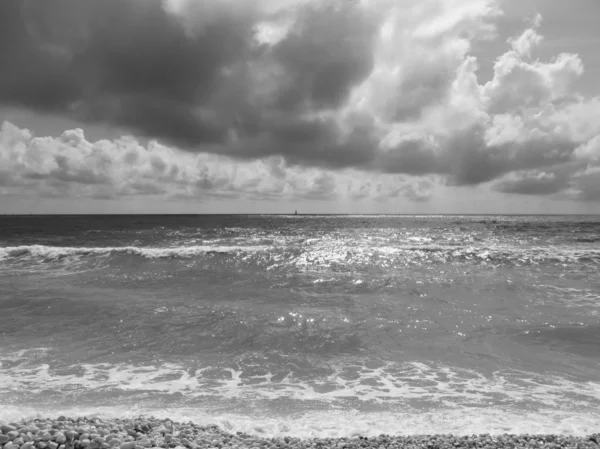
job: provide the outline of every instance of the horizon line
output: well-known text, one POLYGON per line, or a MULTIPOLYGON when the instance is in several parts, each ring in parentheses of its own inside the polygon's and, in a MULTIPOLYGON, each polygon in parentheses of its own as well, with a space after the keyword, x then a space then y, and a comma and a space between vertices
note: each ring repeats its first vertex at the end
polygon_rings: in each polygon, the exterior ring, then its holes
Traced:
POLYGON ((230 213, 226 212, 220 213, 104 213, 100 212, 98 213, 0 213, 0 217, 27 217, 58 216, 83 217, 86 216, 397 216, 401 217, 420 216, 600 216, 600 213, 457 213, 354 213, 269 213, 230 213))

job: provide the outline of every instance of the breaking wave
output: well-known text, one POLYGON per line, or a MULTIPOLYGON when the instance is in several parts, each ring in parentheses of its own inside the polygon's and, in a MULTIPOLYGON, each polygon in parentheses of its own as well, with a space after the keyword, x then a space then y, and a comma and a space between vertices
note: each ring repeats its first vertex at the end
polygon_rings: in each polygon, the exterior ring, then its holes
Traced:
POLYGON ((45 395, 60 393, 79 399, 100 395, 150 395, 157 399, 162 395, 170 396, 179 393, 178 401, 192 405, 202 399, 223 400, 246 402, 288 400, 336 405, 353 404, 355 409, 361 409, 360 403, 405 408, 421 408, 424 403, 452 408, 484 406, 493 402, 497 407, 533 404, 550 408, 573 409, 574 398, 578 399, 576 408, 587 407, 594 410, 600 403, 600 384, 592 382, 583 383, 547 374, 543 375, 508 369, 498 371, 486 376, 475 371, 430 363, 412 362, 401 364, 389 363, 376 369, 354 364, 333 367, 331 372, 324 376, 298 376, 292 372, 282 375, 268 371, 259 374, 251 367, 196 367, 170 364, 134 366, 127 364, 82 364, 53 369, 49 364, 34 365, 6 359, 0 362, 0 395, 5 396, 15 393, 43 400, 45 395))
POLYGON ((204 254, 223 254, 258 251, 266 249, 265 247, 251 246, 199 246, 177 247, 137 247, 133 246, 117 247, 59 247, 39 245, 32 245, 30 246, 6 247, 0 249, 0 260, 26 258, 37 259, 51 261, 73 256, 99 256, 124 255, 137 256, 150 259, 159 258, 188 258, 204 254))
POLYGON ((505 369, 486 377, 475 371, 415 362, 376 368, 358 367, 354 376, 349 376, 342 367, 325 377, 308 380, 297 379, 291 374, 277 379, 271 375, 247 376, 242 369, 193 368, 171 364, 136 366, 124 364, 85 364, 59 369, 28 362, 31 353, 5 354, 0 365, 0 395, 6 403, 1 414, 12 419, 50 413, 55 414, 82 414, 123 418, 143 414, 214 423, 230 431, 242 431, 261 436, 291 435, 305 437, 348 436, 354 435, 450 433, 458 434, 487 433, 557 432, 579 435, 588 434, 596 428, 598 420, 597 405, 600 401, 600 385, 592 382, 582 384, 561 378, 505 369), (268 404, 285 403, 289 400, 304 403, 304 412, 293 419, 267 412, 268 404), (224 412, 223 405, 232 401, 238 411, 245 406, 266 407, 256 414, 224 412), (37 404, 35 410, 18 405, 27 396, 37 404), (364 410, 361 404, 368 403, 380 406, 364 410), (101 396, 104 402, 101 407, 93 404, 101 396), (349 409, 341 404, 349 401, 355 404, 349 409), (214 403, 220 404, 220 410, 211 410, 214 403), (573 398, 578 398, 578 407, 573 407, 573 398), (421 408, 423 400, 432 406, 421 408), (115 400, 106 404, 106 397, 115 400), (123 402, 131 404, 123 408, 123 402))
POLYGON ((234 257, 239 261, 250 261, 273 268, 280 266, 313 267, 337 267, 346 265, 358 268, 362 263, 387 268, 414 264, 463 262, 471 264, 508 265, 514 266, 555 264, 564 266, 574 263, 592 265, 600 265, 600 248, 531 246, 520 247, 510 246, 499 246, 409 245, 369 247, 362 245, 352 246, 329 240, 312 239, 296 244, 264 245, 198 245, 167 247, 146 247, 134 246, 112 247, 71 247, 36 245, 7 247, 0 248, 0 263, 19 262, 48 263, 72 259, 123 257, 135 257, 145 259, 190 259, 218 255, 234 257))

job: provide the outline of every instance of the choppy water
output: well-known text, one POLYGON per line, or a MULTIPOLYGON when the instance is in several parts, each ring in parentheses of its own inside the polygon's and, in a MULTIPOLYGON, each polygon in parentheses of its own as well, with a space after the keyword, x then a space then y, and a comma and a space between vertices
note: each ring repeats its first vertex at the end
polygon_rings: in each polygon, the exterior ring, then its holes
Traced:
POLYGON ((0 216, 0 405, 0 416, 20 417, 33 414, 86 413, 127 416, 143 413, 214 422, 230 429, 264 434, 329 435, 450 432, 455 433, 543 432, 581 434, 597 432, 600 425, 600 217, 409 216, 118 216, 72 217, 0 216))

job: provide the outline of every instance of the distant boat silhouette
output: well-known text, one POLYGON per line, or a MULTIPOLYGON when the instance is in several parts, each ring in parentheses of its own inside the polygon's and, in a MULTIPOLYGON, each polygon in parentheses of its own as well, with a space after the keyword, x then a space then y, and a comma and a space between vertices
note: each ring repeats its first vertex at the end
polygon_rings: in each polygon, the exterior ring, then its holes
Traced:
POLYGON ((298 215, 298 213, 296 209, 294 215, 298 215))

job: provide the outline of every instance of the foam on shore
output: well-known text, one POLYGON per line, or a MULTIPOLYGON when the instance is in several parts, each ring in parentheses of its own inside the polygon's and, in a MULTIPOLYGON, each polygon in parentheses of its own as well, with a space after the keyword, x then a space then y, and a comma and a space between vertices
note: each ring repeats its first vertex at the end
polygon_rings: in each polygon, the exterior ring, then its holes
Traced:
POLYGON ((287 436, 304 439, 317 438, 354 438, 358 436, 374 437, 382 434, 391 435, 427 435, 442 434, 460 436, 486 434, 493 435, 514 434, 560 434, 575 437, 584 437, 600 431, 600 414, 588 411, 577 414, 557 411, 531 412, 504 411, 499 409, 447 410, 419 413, 360 413, 349 411, 334 411, 312 412, 287 417, 275 416, 257 412, 254 416, 228 413, 217 415, 198 409, 150 409, 135 407, 77 407, 57 410, 9 406, 0 409, 0 422, 11 422, 61 416, 78 416, 97 417, 103 420, 134 419, 140 416, 153 416, 159 419, 169 419, 179 422, 192 422, 216 426, 230 433, 241 432, 261 438, 276 438, 287 436))

